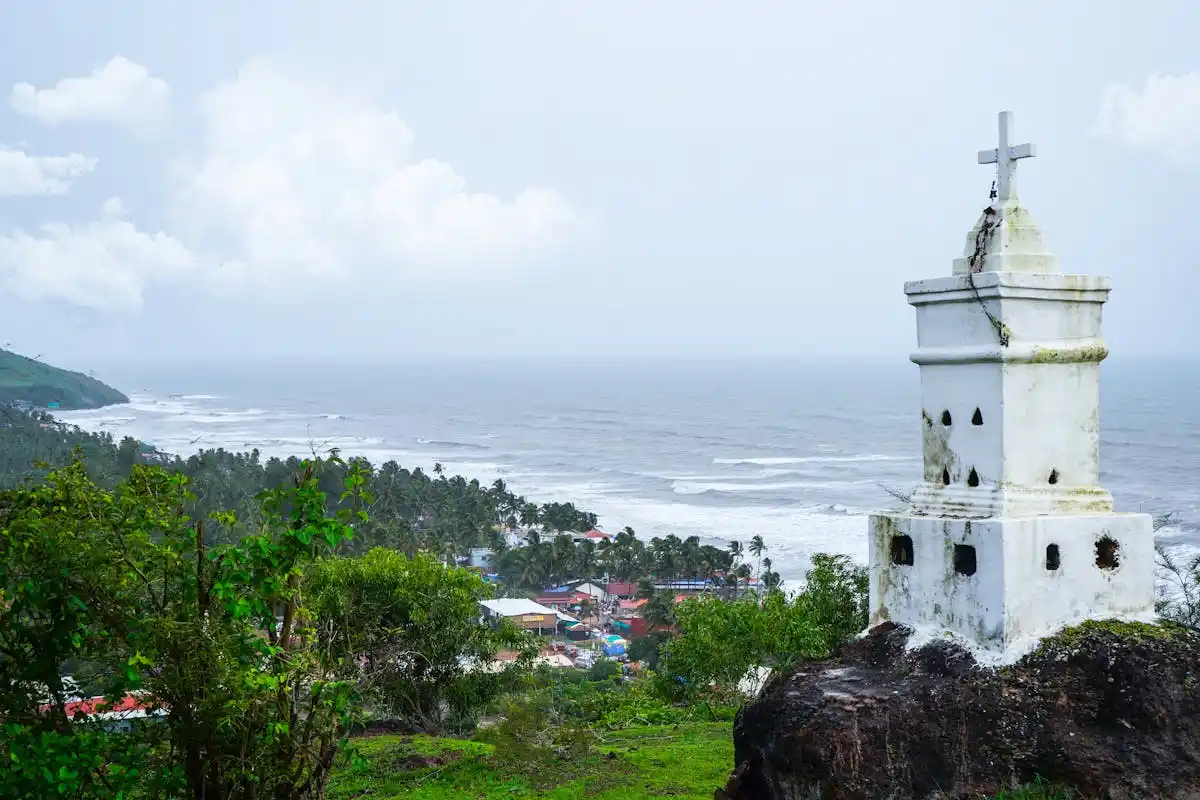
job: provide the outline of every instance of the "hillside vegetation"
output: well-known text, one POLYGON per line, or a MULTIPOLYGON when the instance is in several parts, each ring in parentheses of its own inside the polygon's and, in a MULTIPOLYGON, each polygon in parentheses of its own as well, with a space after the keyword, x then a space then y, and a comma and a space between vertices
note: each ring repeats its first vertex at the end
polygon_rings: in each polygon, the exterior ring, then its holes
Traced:
POLYGON ((493 745, 476 741, 416 736, 379 736, 358 741, 360 759, 352 766, 340 765, 329 784, 329 800, 371 797, 377 800, 477 800, 481 798, 537 798, 613 800, 659 797, 702 800, 712 799, 714 788, 724 784, 733 758, 730 723, 692 723, 670 726, 651 726, 611 732, 603 743, 586 752, 567 757, 521 760, 498 755, 493 745))
POLYGON ((43 408, 55 402, 62 410, 89 409, 129 402, 129 398, 119 391, 87 375, 54 367, 39 361, 4 350, 0 350, 0 405, 10 405, 15 402, 23 402, 43 408))

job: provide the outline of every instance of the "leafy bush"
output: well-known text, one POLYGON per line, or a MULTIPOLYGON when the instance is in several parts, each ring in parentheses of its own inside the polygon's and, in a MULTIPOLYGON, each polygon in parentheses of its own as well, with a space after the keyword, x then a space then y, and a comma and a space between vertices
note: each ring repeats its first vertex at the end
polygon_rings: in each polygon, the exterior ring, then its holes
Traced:
MULTIPOLYGON (((355 709, 353 687, 333 678, 308 626, 299 591, 307 569, 351 535, 353 499, 362 497, 362 474, 351 468, 345 480, 346 510, 329 517, 326 494, 318 487, 319 462, 307 463, 292 484, 262 496, 262 528, 234 545, 217 545, 203 521, 192 521, 183 510, 190 499, 186 477, 141 465, 113 492, 98 487, 79 462, 49 475, 44 483, 0 495, 0 700, 0 715, 5 721, 0 763, 17 766, 0 772, 0 797, 126 797, 138 791, 155 797, 200 796, 246 799, 258 796, 319 797, 355 709), (149 747, 156 737, 105 733, 94 724, 74 722, 67 717, 69 695, 60 667, 70 660, 90 664, 93 681, 113 700, 135 691, 165 715, 153 732, 164 747, 149 747)), ((216 514, 216 526, 233 525, 232 515, 216 514)))
POLYGON ((665 701, 648 680, 640 680, 629 683, 627 689, 615 693, 615 701, 599 720, 603 726, 610 729, 624 728, 639 725, 661 725, 679 722, 692 715, 687 707, 679 708, 665 701))
POLYGON ((479 602, 491 596, 491 589, 479 575, 464 569, 450 568, 426 554, 409 557, 391 550, 374 549, 362 557, 331 559, 319 564, 306 583, 310 610, 317 622, 317 633, 321 648, 341 660, 340 676, 354 681, 375 711, 390 719, 406 721, 419 730, 439 734, 452 723, 461 730, 473 730, 477 713, 492 699, 513 688, 529 667, 536 652, 532 638, 508 624, 494 627, 479 618, 479 602), (522 656, 498 672, 487 669, 500 649, 517 650, 522 656))
POLYGON ((621 668, 619 663, 608 659, 602 659, 596 661, 587 672, 587 679, 594 682, 603 681, 610 681, 615 678, 620 678, 621 674, 621 668))
POLYGON ((867 621, 867 570, 854 565, 847 557, 817 554, 807 575, 805 587, 791 598, 780 591, 769 593, 760 604, 754 596, 726 602, 712 597, 691 598, 675 608, 678 633, 662 650, 662 668, 657 685, 668 697, 712 697, 723 702, 734 702, 741 682, 757 667, 784 668, 800 660, 828 657, 851 636, 865 629, 867 621))

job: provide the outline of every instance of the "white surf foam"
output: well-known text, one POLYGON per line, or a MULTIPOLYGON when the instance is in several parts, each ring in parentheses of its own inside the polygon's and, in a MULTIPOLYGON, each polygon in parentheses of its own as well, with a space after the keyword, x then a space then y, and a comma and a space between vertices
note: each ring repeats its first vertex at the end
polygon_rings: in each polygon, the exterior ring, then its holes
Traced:
MULTIPOLYGON (((842 553, 864 563, 866 556, 865 519, 847 510, 821 506, 805 508, 711 507, 630 496, 630 489, 614 483, 533 470, 501 462, 457 457, 471 452, 464 448, 457 453, 419 452, 392 446, 380 437, 326 436, 316 429, 309 435, 276 436, 253 430, 255 422, 267 414, 261 409, 222 409, 185 400, 139 395, 128 405, 96 417, 77 417, 80 428, 98 430, 102 421, 122 421, 102 428, 116 435, 132 435, 187 457, 195 449, 218 447, 234 450, 259 449, 263 458, 311 455, 312 449, 337 447, 344 457, 363 456, 377 465, 393 459, 408 469, 420 467, 429 474, 439 461, 449 476, 459 474, 487 485, 502 477, 512 490, 538 503, 569 501, 598 514, 602 527, 614 530, 630 525, 644 539, 671 534, 701 537, 702 541, 724 547, 730 538, 745 541, 762 534, 774 565, 789 586, 802 577, 814 552, 842 553), (235 429, 227 423, 241 422, 235 429)), ((902 460, 892 456, 832 456, 714 460, 714 463, 765 466, 736 477, 769 478, 771 469, 783 474, 796 474, 786 466, 827 461, 902 460)), ((722 475, 698 475, 691 488, 706 491, 784 491, 797 488, 820 488, 846 485, 777 481, 758 485, 711 479, 726 477, 722 475)), ((339 416, 271 412, 272 424, 293 418, 301 431, 306 420, 339 416)))
POLYGON ((890 461, 908 461, 917 460, 913 457, 878 454, 867 454, 865 455, 837 456, 801 456, 777 457, 713 458, 712 463, 716 464, 735 465, 743 464, 748 465, 771 466, 794 464, 823 463, 848 463, 890 461))
POLYGON ((820 489, 825 490, 839 490, 871 483, 870 481, 828 481, 824 482, 800 481, 791 482, 763 483, 721 483, 717 482, 703 483, 676 482, 672 489, 676 494, 695 495, 714 493, 754 493, 820 489))

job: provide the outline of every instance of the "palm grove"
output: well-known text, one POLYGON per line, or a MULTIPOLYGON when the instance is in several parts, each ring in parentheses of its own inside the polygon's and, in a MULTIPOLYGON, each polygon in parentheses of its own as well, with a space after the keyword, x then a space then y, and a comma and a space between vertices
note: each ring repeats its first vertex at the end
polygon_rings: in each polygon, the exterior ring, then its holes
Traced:
MULTIPOLYGON (((594 526, 595 517, 568 504, 532 505, 499 482, 489 487, 457 477, 337 457, 283 460, 217 450, 145 465, 137 442, 60 426, 47 416, 9 412, 0 426, 0 586, 0 760, 0 797, 72 797, 319 798, 338 761, 354 757, 351 735, 370 717, 405 720, 414 727, 434 730, 456 718, 468 720, 501 695, 520 696, 537 645, 526 633, 480 623, 477 603, 494 592, 480 575, 448 565, 475 546, 492 547, 506 584, 531 589, 560 578, 604 574, 624 580, 693 576, 720 578, 733 598, 752 570, 777 584, 760 539, 744 554, 670 536, 643 544, 628 528, 602 547, 559 534, 594 526), (74 693, 120 699, 134 694, 160 715, 158 723, 115 734, 95 720, 71 720, 65 710, 74 693), (503 530, 514 523, 531 529, 524 546, 509 548, 503 530), (518 653, 503 669, 489 669, 500 650, 518 653)), ((843 561, 832 560, 794 600, 775 592, 725 602, 712 596, 677 607, 656 596, 664 622, 675 623, 679 633, 663 648, 664 695, 727 688, 753 664, 822 655, 861 624, 863 575, 843 561)))

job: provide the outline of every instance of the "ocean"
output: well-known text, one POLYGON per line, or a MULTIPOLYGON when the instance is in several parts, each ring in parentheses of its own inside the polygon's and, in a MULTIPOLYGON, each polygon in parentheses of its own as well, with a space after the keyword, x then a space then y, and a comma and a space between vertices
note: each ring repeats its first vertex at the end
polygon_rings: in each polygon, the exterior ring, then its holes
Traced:
MULTIPOLYGON (((628 525, 644 538, 672 533, 718 544, 762 534, 775 567, 789 584, 802 577, 812 553, 833 551, 866 561, 865 513, 899 505, 880 485, 907 491, 921 478, 918 370, 906 362, 499 362, 110 365, 98 375, 131 396, 130 404, 58 416, 85 429, 130 435, 182 456, 201 448, 258 449, 266 456, 301 455, 334 447, 379 463, 393 458, 406 467, 443 465, 448 472, 489 483, 502 477, 512 489, 536 501, 569 501, 599 514, 601 527, 612 532, 628 525)), ((1102 476, 1121 510, 1179 514, 1181 523, 1159 532, 1165 542, 1190 548, 1200 545, 1200 375, 1194 365, 1109 360, 1102 369, 1102 476)))

